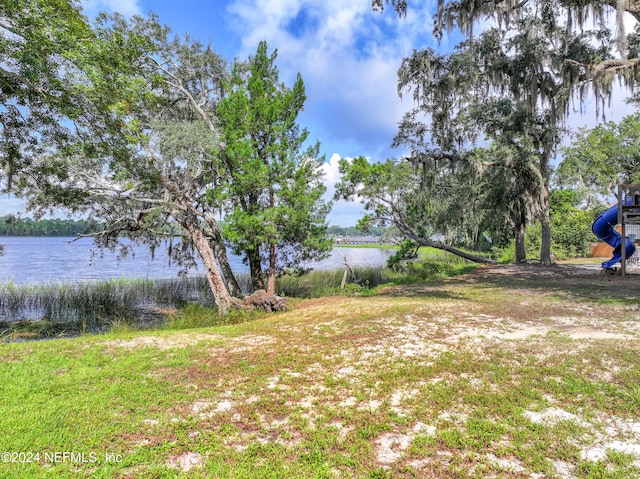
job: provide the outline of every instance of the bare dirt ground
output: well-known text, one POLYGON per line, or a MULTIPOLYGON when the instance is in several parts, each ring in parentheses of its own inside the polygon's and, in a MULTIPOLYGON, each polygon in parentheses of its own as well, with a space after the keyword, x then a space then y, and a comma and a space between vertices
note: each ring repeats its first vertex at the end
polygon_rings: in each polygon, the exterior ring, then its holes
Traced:
MULTIPOLYGON (((626 277, 603 273, 594 265, 559 265, 551 267, 498 265, 480 267, 467 275, 432 284, 390 287, 371 297, 326 298, 303 301, 291 311, 252 324, 232 335, 182 332, 161 337, 145 336, 105 343, 110 350, 194 348, 201 352, 196 364, 184 371, 168 371, 165 380, 184 384, 194 395, 192 402, 170 409, 172 423, 181 424, 200 451, 205 449, 199 438, 216 437, 218 454, 247 468, 243 454, 257 454, 262 464, 282 460, 296 464, 312 450, 326 458, 327 477, 499 477, 541 479, 621 478, 640 477, 640 345, 640 274, 632 269, 626 277), (268 457, 266 445, 279 452, 278 459, 268 457)), ((196 451, 188 445, 170 456, 167 465, 185 472, 200 469, 212 458, 196 451)), ((149 427, 161 430, 168 425, 155 422, 149 427)), ((300 478, 310 474, 301 468, 300 478)))

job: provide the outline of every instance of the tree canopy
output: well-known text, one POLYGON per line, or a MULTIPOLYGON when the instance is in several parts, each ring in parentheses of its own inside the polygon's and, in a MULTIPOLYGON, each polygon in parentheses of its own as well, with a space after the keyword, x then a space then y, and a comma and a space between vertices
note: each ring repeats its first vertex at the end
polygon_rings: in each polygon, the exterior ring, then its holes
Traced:
POLYGON ((617 194, 617 184, 640 183, 640 114, 634 114, 625 117, 620 123, 608 122, 589 129, 583 128, 578 131, 573 142, 562 148, 563 159, 560 164, 556 176, 558 182, 562 185, 583 191, 592 204, 596 202, 599 196, 609 196, 617 194))
POLYGON ((282 245, 296 241, 304 243, 304 255, 289 259, 294 262, 325 251, 324 224, 327 208, 323 201, 319 165, 322 160, 318 146, 300 151, 307 132, 301 133, 295 121, 305 99, 301 78, 291 90, 278 83, 272 60, 266 54, 266 45, 260 45, 257 56, 246 61, 249 85, 248 90, 239 69, 231 73, 227 62, 209 47, 189 38, 172 37, 168 28, 160 24, 155 16, 126 18, 117 14, 100 16, 89 31, 92 40, 75 53, 73 69, 54 64, 46 66, 52 77, 65 74, 64 88, 74 100, 73 114, 56 120, 70 123, 65 143, 29 128, 43 149, 31 157, 15 190, 28 199, 28 207, 39 215, 57 209, 81 215, 104 227, 89 234, 103 247, 117 247, 122 236, 155 248, 167 243, 172 257, 186 267, 194 265, 196 257, 200 259, 220 313, 238 304, 242 294, 226 255, 227 241, 240 242, 231 232, 241 232, 250 238, 253 232, 243 228, 244 218, 235 214, 235 208, 241 203, 242 185, 258 181, 253 209, 264 216, 253 222, 265 230, 256 235, 259 244, 282 245), (226 132, 220 106, 225 102, 225 113, 246 123, 243 127, 255 154, 243 149, 226 132), (232 101, 242 91, 249 91, 248 101, 257 104, 248 117, 243 104, 232 101), (175 224, 180 226, 181 241, 174 243, 175 224), (227 224, 224 233, 218 221, 223 214, 227 224), (262 76, 253 73, 267 66, 266 74, 262 76), (265 166, 257 172, 252 168, 261 162, 265 166))
POLYGON ((78 3, 71 0, 17 0, 0 3, 0 133, 2 140, 0 186, 1 191, 10 191, 21 174, 27 172, 34 158, 46 151, 47 145, 53 143, 62 146, 69 144, 73 136, 73 123, 82 112, 82 103, 73 88, 70 80, 82 66, 86 53, 95 36, 86 20, 79 11, 78 3))
POLYGON ((225 169, 220 200, 229 207, 225 234, 237 253, 244 254, 250 267, 254 289, 265 289, 262 268, 263 263, 268 264, 266 291, 275 293, 275 277, 278 270, 320 257, 330 249, 331 241, 325 234, 325 219, 331 205, 324 203, 322 196, 326 189, 322 181, 321 165, 325 158, 319 154, 319 144, 303 149, 309 133, 297 125, 297 118, 303 107, 306 97, 303 81, 299 73, 292 89, 280 84, 275 63, 277 52, 269 54, 266 42, 261 42, 254 57, 249 60, 248 73, 243 64, 236 63, 227 87, 229 91, 216 110, 222 131, 222 140, 225 146, 220 155, 225 169))
MULTIPOLYGON (((569 2, 545 0, 487 2, 439 0, 432 31, 437 38, 456 29, 466 37, 451 53, 439 54, 431 49, 415 50, 411 56, 404 59, 398 73, 399 94, 411 93, 416 107, 406 113, 393 145, 409 147, 408 161, 423 171, 418 182, 433 195, 438 184, 424 179, 449 175, 453 172, 482 170, 507 187, 511 171, 517 171, 518 182, 508 187, 513 194, 504 195, 502 208, 513 227, 519 243, 518 260, 524 257, 524 226, 535 218, 540 221, 542 234, 540 260, 543 265, 551 263, 550 161, 559 144, 567 117, 574 111, 582 111, 584 101, 590 94, 601 109, 610 96, 614 79, 618 78, 631 88, 638 79, 638 35, 626 35, 622 19, 625 11, 638 18, 637 5, 633 2, 569 2), (501 154, 488 161, 492 168, 483 169, 482 164, 488 162, 471 153, 480 141, 491 142, 491 152, 501 154), (617 26, 617 32, 610 29, 612 15, 617 26), (502 168, 504 174, 496 175, 496 168, 502 168)), ((410 2, 395 0, 372 0, 374 10, 390 6, 402 16, 411 6, 410 2)), ((467 198, 461 195, 459 204, 468 204, 467 198)))

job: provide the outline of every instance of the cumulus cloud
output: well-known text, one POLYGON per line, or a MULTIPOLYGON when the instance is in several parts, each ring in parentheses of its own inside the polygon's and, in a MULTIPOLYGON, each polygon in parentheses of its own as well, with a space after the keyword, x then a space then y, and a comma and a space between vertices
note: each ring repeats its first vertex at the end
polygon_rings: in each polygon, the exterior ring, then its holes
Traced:
POLYGON ((321 168, 324 174, 325 183, 328 187, 333 188, 340 179, 339 164, 341 157, 338 153, 334 153, 331 157, 328 162, 325 162, 321 168))
POLYGON ((281 79, 289 83, 299 71, 305 82, 308 99, 301 119, 309 128, 312 134, 325 146, 344 155, 365 155, 384 160, 390 153, 390 145, 402 115, 412 105, 398 97, 396 88, 397 80, 396 73, 402 58, 410 53, 411 49, 433 41, 429 33, 431 22, 427 7, 413 6, 406 19, 398 19, 394 12, 379 13, 373 12, 369 1, 347 2, 340 0, 232 0, 226 9, 231 19, 229 27, 242 37, 243 56, 252 55, 259 41, 266 40, 271 49, 277 48, 281 79))

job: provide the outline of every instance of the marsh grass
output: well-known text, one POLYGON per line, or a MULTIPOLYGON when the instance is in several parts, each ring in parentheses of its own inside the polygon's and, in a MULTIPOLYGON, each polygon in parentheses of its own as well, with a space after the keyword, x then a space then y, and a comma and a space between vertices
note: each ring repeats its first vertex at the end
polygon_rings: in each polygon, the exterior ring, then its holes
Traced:
POLYGON ((105 331, 114 325, 126 325, 144 327, 155 325, 163 318, 153 312, 160 308, 179 308, 191 303, 210 306, 212 299, 205 277, 189 277, 165 280, 117 279, 104 281, 69 283, 49 283, 20 285, 10 282, 0 285, 0 331, 4 336, 18 334, 22 337, 50 337, 58 335, 105 331))
MULTIPOLYGON (((196 276, 163 280, 135 279, 116 279, 104 281, 65 283, 16 284, 11 281, 0 285, 0 339, 22 339, 47 338, 88 333, 104 332, 110 329, 164 327, 171 329, 190 328, 245 322, 252 315, 240 311, 223 319, 217 315, 205 276, 196 276), (177 314, 166 314, 175 309, 179 310, 177 314)), ((282 275, 276 281, 277 294, 291 298, 316 298, 340 295, 363 296, 375 294, 378 287, 437 280, 467 272, 476 266, 466 261, 434 250, 425 252, 420 260, 407 264, 400 271, 382 267, 354 267, 355 282, 349 273, 347 284, 341 289, 344 270, 319 270, 300 275, 282 275)), ((250 278, 246 274, 237 277, 243 291, 250 290, 250 278)))

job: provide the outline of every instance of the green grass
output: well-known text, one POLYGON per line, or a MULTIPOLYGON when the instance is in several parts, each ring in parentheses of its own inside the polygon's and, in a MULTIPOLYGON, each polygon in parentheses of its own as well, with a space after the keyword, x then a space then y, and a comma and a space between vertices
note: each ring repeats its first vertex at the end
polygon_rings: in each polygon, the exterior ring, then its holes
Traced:
POLYGON ((0 462, 0 477, 25 478, 173 478, 336 477, 381 478, 448 478, 523 477, 640 478, 639 459, 631 446, 640 444, 639 427, 640 331, 636 306, 621 302, 603 304, 597 298, 638 294, 638 284, 619 280, 517 275, 510 277, 474 273, 429 283, 391 286, 359 296, 337 296, 293 301, 291 311, 275 314, 241 312, 221 320, 212 308, 191 306, 172 315, 169 330, 135 331, 122 327, 102 335, 0 345, 0 452, 40 453, 40 462, 0 462), (85 463, 52 454, 64 452, 85 455, 85 463), (189 457, 195 464, 189 471, 184 464, 189 457))
POLYGON ((446 260, 444 255, 430 255, 426 254, 424 258, 407 264, 401 269, 393 270, 384 266, 370 267, 354 267, 353 270, 356 280, 352 279, 351 274, 347 272, 347 282, 344 289, 340 288, 346 270, 324 270, 312 271, 301 276, 293 275, 284 275, 278 278, 276 284, 277 293, 284 296, 300 298, 313 298, 340 295, 362 295, 375 294, 377 288, 384 286, 419 283, 440 280, 468 272, 478 266, 459 257, 450 257, 446 260))

